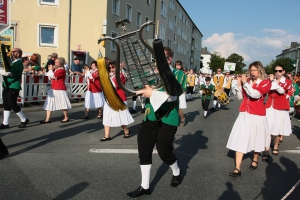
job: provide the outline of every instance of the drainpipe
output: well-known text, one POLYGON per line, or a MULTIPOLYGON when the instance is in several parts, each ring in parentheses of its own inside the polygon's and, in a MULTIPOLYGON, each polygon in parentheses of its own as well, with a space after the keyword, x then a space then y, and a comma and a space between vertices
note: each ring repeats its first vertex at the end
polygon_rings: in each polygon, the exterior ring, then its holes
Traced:
POLYGON ((68 64, 70 67, 72 60, 71 62, 70 47, 71 40, 70 42, 71 36, 71 20, 72 12, 71 14, 72 10, 72 0, 69 0, 69 5, 68 18, 69 16, 68 25, 68 33, 67 48, 67 58, 68 64))
MULTIPOLYGON (((154 5, 154 19, 153 20, 155 24, 156 22, 156 6, 157 0, 153 1, 155 2, 154 5)), ((156 24, 152 27, 154 27, 153 30, 153 35, 155 39, 157 39, 157 35, 155 35, 155 30, 156 24)))

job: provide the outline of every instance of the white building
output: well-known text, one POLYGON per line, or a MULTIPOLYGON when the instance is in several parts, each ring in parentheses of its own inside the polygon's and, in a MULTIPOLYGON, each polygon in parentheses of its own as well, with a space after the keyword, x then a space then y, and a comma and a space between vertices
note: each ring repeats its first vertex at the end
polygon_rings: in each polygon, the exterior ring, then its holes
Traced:
POLYGON ((209 64, 211 56, 211 54, 207 49, 207 47, 203 47, 205 48, 201 48, 201 57, 203 58, 202 60, 203 66, 201 70, 202 73, 205 73, 212 74, 212 70, 210 68, 209 64))

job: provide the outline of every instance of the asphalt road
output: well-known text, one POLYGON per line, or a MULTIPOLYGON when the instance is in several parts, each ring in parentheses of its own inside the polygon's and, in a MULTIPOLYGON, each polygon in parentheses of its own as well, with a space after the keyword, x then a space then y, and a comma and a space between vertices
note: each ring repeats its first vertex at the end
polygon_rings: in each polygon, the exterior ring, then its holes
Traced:
MULTIPOLYGON (((18 129, 19 119, 15 114, 11 114, 10 129, 0 130, 0 136, 9 149, 11 155, 0 162, 0 199, 6 200, 79 199, 89 200, 98 199, 128 199, 125 193, 137 188, 140 184, 141 178, 138 156, 136 152, 137 146, 137 133, 143 116, 139 112, 133 115, 135 122, 130 125, 131 135, 130 139, 123 139, 123 133, 121 128, 111 128, 112 141, 98 142, 104 135, 102 121, 96 118, 97 113, 96 109, 91 111, 89 120, 83 120, 84 111, 83 107, 77 107, 70 110, 70 122, 61 124, 62 115, 60 111, 53 112, 51 123, 40 125, 39 121, 45 118, 45 111, 25 112, 30 121, 26 129, 18 129), (105 149, 107 153, 100 153, 105 149)), ((225 148, 233 124, 238 114, 239 101, 234 97, 228 106, 219 111, 210 114, 207 119, 203 119, 203 113, 199 96, 193 101, 188 103, 188 109, 184 110, 186 117, 186 127, 179 127, 174 142, 175 153, 178 158, 179 165, 183 172, 183 180, 181 185, 174 189, 169 186, 172 175, 171 170, 159 159, 158 154, 154 154, 151 172, 151 187, 153 191, 151 195, 140 197, 140 199, 218 199, 222 200, 249 199, 281 199, 300 179, 300 123, 296 118, 292 119, 293 135, 284 138, 284 142, 279 145, 279 156, 273 156, 269 163, 259 161, 258 169, 253 171, 248 168, 251 162, 252 153, 246 155, 242 164, 242 176, 237 178, 228 177, 228 173, 234 169, 234 153, 225 148)), ((287 199, 300 199, 300 184, 287 199)), ((0 117, 2 121, 2 111, 0 117)))

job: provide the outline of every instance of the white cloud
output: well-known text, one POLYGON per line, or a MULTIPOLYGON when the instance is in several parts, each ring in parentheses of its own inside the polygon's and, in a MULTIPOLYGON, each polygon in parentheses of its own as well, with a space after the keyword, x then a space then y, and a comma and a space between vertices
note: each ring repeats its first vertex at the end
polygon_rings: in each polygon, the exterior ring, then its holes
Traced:
POLYGON ((300 42, 300 35, 291 34, 284 30, 278 29, 264 29, 261 31, 267 34, 267 35, 263 37, 248 36, 242 35, 238 33, 237 34, 229 32, 221 35, 217 33, 215 33, 208 38, 203 41, 203 47, 207 47, 209 52, 213 53, 215 51, 220 52, 222 57, 226 58, 232 54, 232 53, 236 53, 244 57, 245 63, 248 64, 256 60, 260 60, 265 65, 269 64, 272 59, 276 59, 276 55, 280 54, 284 48, 283 46, 290 46, 290 42, 300 42))

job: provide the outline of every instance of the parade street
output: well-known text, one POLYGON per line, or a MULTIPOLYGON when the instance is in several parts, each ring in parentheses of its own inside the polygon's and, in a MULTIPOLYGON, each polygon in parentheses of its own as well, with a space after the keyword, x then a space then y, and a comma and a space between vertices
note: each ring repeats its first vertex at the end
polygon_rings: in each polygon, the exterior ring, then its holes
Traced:
MULTIPOLYGON (((97 110, 91 110, 88 120, 82 119, 84 112, 84 107, 73 108, 69 111, 70 123, 61 123, 63 116, 61 111, 53 112, 51 118, 52 123, 40 124, 41 120, 45 119, 46 111, 25 112, 26 117, 31 120, 25 129, 19 129, 20 119, 12 112, 9 124, 11 128, 0 131, 0 136, 8 148, 10 155, 0 162, 0 199, 6 200, 79 199, 89 200, 98 199, 128 199, 125 193, 134 190, 141 185, 141 174, 137 149, 137 135, 143 116, 140 112, 139 102, 138 101, 137 114, 133 114, 135 122, 128 126, 131 130, 131 138, 123 139, 123 132, 121 128, 111 128, 112 141, 99 142, 104 135, 102 120, 96 118, 97 110)), ((297 118, 292 118, 293 134, 280 143, 278 156, 271 155, 269 163, 262 162, 259 156, 258 168, 254 170, 249 169, 251 162, 252 154, 246 154, 241 168, 242 176, 234 178, 227 175, 235 168, 234 161, 234 153, 226 148, 227 141, 234 122, 237 117, 240 101, 233 96, 229 105, 213 113, 209 112, 207 120, 203 118, 200 96, 194 96, 194 101, 187 102, 188 108, 183 110, 186 117, 186 125, 178 128, 174 141, 174 147, 183 179, 181 185, 175 188, 170 187, 172 172, 168 165, 162 163, 156 151, 154 151, 150 182, 151 195, 138 197, 141 199, 202 199, 207 200, 263 199, 274 200, 283 198, 297 183, 300 179, 300 123, 297 118)), ((300 186, 299 184, 286 199, 300 199, 300 186)), ((127 104, 131 107, 131 99, 127 104)), ((2 121, 2 108, 0 112, 2 121)))

